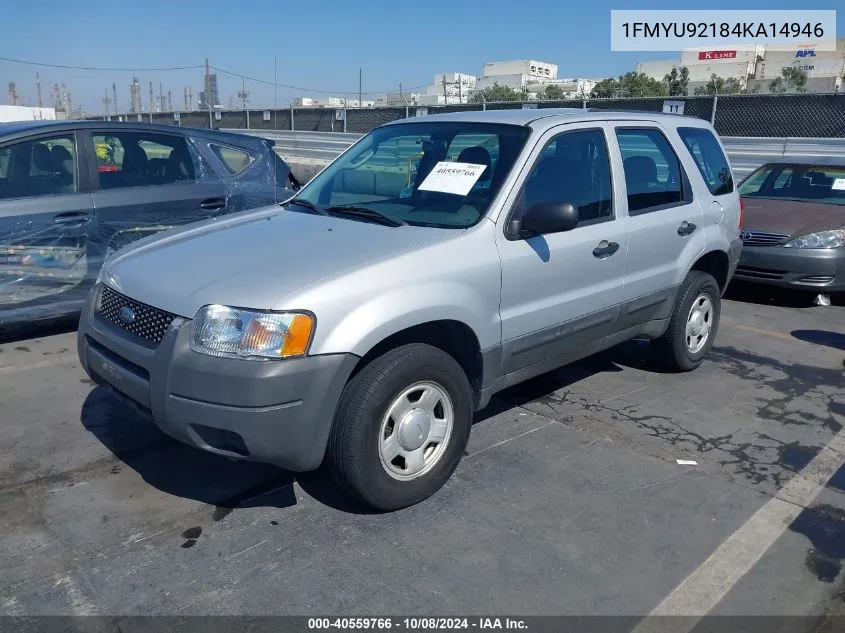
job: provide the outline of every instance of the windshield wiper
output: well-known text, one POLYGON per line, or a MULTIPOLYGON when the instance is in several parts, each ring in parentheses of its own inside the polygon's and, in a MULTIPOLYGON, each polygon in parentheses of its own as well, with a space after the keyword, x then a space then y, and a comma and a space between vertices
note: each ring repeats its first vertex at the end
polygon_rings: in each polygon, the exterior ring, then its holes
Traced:
POLYGON ((289 204, 293 204, 301 206, 315 211, 319 214, 325 216, 329 215, 327 211, 321 208, 307 200, 297 198, 293 198, 286 203, 289 204))
POLYGON ((330 206, 325 210, 328 212, 334 212, 343 214, 354 215, 378 221, 385 225, 394 227, 407 226, 406 222, 389 216, 375 210, 364 207, 349 205, 330 206))

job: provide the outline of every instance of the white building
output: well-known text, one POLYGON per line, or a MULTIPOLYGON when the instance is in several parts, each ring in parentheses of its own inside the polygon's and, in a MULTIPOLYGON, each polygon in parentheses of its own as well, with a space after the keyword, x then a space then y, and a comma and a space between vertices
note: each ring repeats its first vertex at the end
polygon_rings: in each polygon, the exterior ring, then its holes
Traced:
POLYGON ((373 100, 363 100, 360 104, 358 99, 339 97, 316 98, 304 97, 295 97, 292 102, 294 107, 312 107, 335 108, 341 108, 374 107, 377 103, 373 100))
POLYGON ((56 120, 57 116, 56 109, 47 107, 35 107, 11 105, 0 105, 0 122, 11 122, 41 120, 56 120))
POLYGON ((557 79, 558 67, 554 64, 532 60, 518 60, 514 61, 508 61, 485 63, 483 70, 483 78, 498 76, 505 76, 526 75, 532 77, 550 79, 557 79))
MULTIPOLYGON (((434 82, 424 88, 424 96, 428 97, 435 96, 443 97, 443 103, 467 103, 470 95, 477 85, 477 78, 472 74, 454 73, 438 73, 434 75, 434 82)), ((434 102, 430 99, 425 99, 426 103, 421 105, 443 105, 434 102)))

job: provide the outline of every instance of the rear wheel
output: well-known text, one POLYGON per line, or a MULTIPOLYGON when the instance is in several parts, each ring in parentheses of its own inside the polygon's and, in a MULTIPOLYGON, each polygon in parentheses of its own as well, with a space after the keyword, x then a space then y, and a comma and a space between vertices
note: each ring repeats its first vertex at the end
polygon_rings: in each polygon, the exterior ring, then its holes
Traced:
POLYGON ((448 481, 458 464, 468 441, 473 415, 471 387, 463 370, 454 358, 442 350, 426 344, 409 344, 389 351, 373 360, 352 378, 343 391, 328 443, 327 461, 334 478, 342 488, 369 506, 382 510, 394 510, 415 504, 433 495, 448 481))
POLYGON ((710 351, 717 332, 721 309, 721 292, 718 284, 713 276, 702 271, 691 271, 681 285, 667 330, 662 337, 654 341, 655 350, 661 363, 673 371, 686 372, 697 368, 710 351))

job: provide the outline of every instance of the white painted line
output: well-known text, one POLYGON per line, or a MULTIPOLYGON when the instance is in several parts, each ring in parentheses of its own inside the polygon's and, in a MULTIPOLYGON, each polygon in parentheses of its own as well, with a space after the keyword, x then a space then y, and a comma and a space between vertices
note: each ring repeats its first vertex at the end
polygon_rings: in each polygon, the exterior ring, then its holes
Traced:
POLYGON ((14 365, 0 366, 0 374, 16 373, 39 368, 70 363, 79 361, 75 355, 74 355, 58 359, 44 360, 24 365, 14 365))
POLYGON ((676 459, 676 463, 679 465, 685 465, 698 466, 697 461, 693 460, 676 459))
POLYGON ((260 546, 267 543, 269 541, 265 540, 238 552, 227 557, 226 560, 228 561, 244 553, 260 546))
POLYGON ((539 427, 538 427, 509 438, 500 441, 490 446, 473 453, 466 457, 467 459, 481 454, 498 447, 548 427, 556 423, 556 421, 551 421, 539 427))
POLYGON ((647 616, 631 633, 687 633, 694 628, 699 620, 716 606, 739 580, 753 567, 799 515, 819 494, 833 475, 845 464, 845 429, 842 429, 801 472, 797 474, 717 549, 651 612, 649 616, 684 616, 688 617, 652 618, 647 616))

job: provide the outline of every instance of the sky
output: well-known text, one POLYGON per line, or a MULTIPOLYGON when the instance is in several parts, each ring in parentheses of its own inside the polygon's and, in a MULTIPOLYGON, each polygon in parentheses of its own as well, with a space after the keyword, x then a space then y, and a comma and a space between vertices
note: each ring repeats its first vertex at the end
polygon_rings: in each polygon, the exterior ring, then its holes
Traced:
MULTIPOLYGON (((634 70, 638 61, 679 58, 676 52, 614 52, 610 50, 610 9, 673 9, 694 7, 673 1, 648 2, 641 5, 610 0, 568 1, 458 0, 388 0, 265 0, 261 1, 205 0, 196 3, 156 0, 139 2, 88 0, 73 3, 54 0, 23 2, 4 1, 0 57, 45 64, 106 69, 102 70, 61 69, 0 60, 0 102, 6 103, 6 85, 13 80, 24 105, 37 105, 35 73, 40 72, 44 105, 50 105, 52 84, 65 82, 75 105, 92 114, 103 113, 105 93, 116 83, 118 110, 128 111, 130 83, 134 75, 141 81, 144 110, 149 106, 149 82, 153 82, 155 95, 171 91, 174 107, 183 105, 183 88, 190 85, 195 102, 202 87, 203 60, 234 75, 218 72, 220 99, 226 107, 244 85, 251 107, 287 107, 288 99, 297 96, 357 96, 361 69, 363 92, 371 94, 418 88, 433 81, 434 72, 464 72, 480 76, 485 62, 521 59, 531 59, 558 64, 560 77, 607 77, 634 70), (277 83, 292 87, 273 88, 274 73, 277 83), (164 70, 194 66, 186 70, 164 70)), ((800 8, 801 3, 778 0, 748 0, 738 7, 736 1, 708 0, 701 9, 759 9, 763 18, 767 10, 800 8)), ((845 36, 845 9, 837 12, 837 33, 845 36)), ((812 9, 836 9, 839 1, 814 2, 812 9)))

